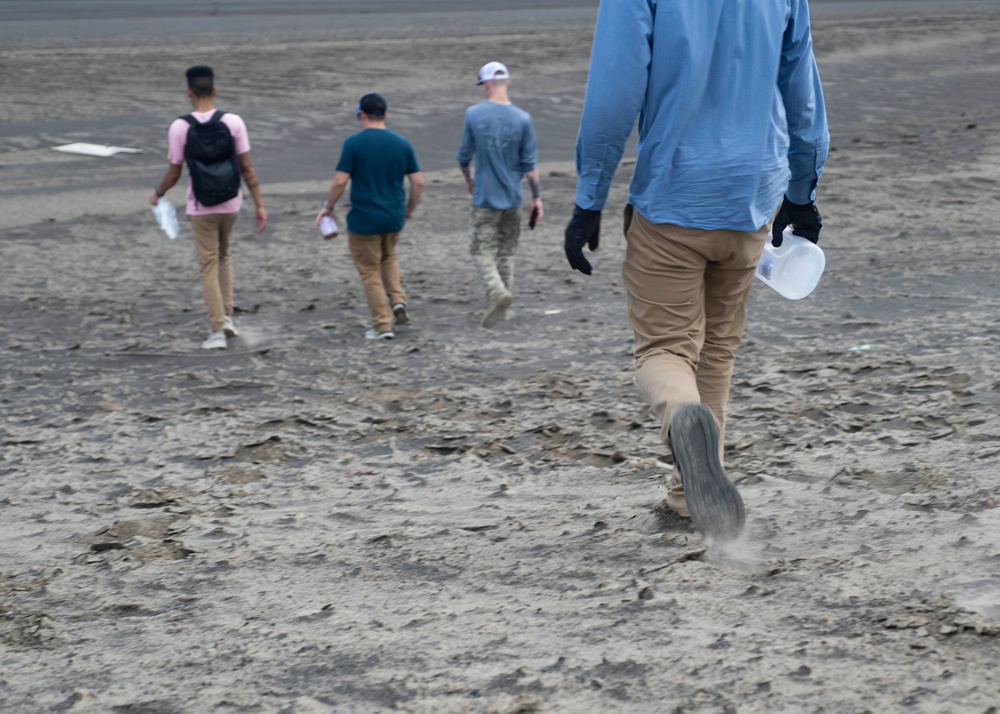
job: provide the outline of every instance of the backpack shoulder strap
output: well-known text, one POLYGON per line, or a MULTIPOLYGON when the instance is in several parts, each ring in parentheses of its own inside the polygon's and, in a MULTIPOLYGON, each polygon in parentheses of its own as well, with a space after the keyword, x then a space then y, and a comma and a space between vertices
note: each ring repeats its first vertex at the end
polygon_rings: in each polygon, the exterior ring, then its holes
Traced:
MULTIPOLYGON (((219 121, 223 115, 227 113, 225 110, 216 110, 210 118, 204 123, 219 121)), ((178 117, 193 126, 199 124, 198 120, 194 118, 193 114, 189 113, 180 117, 178 117)))

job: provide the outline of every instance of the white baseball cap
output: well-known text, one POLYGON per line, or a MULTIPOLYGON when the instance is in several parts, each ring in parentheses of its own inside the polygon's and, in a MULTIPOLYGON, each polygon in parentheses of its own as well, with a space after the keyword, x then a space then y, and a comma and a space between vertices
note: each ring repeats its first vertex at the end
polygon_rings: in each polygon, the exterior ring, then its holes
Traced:
POLYGON ((481 85, 485 82, 495 80, 507 80, 510 76, 507 67, 501 62, 494 61, 486 64, 479 70, 479 80, 477 84, 481 85))

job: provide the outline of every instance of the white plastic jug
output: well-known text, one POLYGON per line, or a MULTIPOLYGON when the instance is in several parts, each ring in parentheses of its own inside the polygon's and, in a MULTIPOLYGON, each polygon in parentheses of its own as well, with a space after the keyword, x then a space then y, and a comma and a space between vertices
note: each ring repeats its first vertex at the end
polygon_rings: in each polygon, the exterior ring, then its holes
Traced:
POLYGON ((339 230, 336 221, 330 214, 322 218, 319 223, 319 228, 322 235, 326 240, 330 240, 338 236, 339 230))
POLYGON ((783 233, 783 241, 781 247, 773 247, 769 236, 755 272, 756 277, 787 299, 796 300, 806 297, 816 288, 825 268, 825 255, 819 246, 806 239, 792 234, 792 226, 787 226, 783 233))
POLYGON ((161 197, 158 201, 157 205, 150 208, 157 223, 170 239, 176 239, 179 235, 180 228, 176 210, 174 206, 165 198, 161 197))

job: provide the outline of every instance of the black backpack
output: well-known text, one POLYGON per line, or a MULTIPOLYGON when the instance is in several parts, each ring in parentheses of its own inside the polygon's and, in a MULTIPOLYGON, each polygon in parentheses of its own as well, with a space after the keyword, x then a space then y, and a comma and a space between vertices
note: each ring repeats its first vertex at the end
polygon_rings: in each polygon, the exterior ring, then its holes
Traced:
POLYGON ((180 117, 190 124, 184 150, 184 157, 190 173, 192 188, 196 201, 203 206, 214 206, 234 198, 239 194, 241 173, 239 162, 235 149, 235 142, 227 125, 219 119, 226 113, 217 109, 208 121, 201 123, 190 114, 180 117))

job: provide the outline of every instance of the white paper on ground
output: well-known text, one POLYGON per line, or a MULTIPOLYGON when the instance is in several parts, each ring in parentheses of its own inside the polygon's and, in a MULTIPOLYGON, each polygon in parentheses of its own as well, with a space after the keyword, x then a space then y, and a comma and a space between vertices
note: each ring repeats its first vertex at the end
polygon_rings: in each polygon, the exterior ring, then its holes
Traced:
POLYGON ((142 153, 142 149, 85 143, 73 143, 54 147, 52 149, 61 152, 100 157, 110 157, 121 153, 130 154, 142 153))

